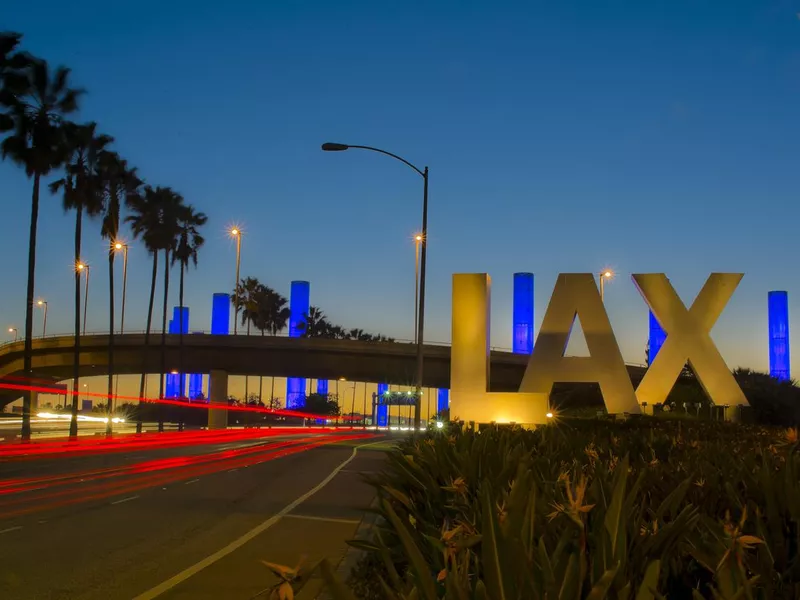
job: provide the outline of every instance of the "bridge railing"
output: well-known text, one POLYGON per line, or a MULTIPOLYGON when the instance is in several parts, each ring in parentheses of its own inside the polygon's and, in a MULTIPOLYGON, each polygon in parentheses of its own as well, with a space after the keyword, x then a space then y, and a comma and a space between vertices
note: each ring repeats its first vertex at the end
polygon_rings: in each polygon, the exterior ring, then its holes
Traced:
MULTIPOLYGON (((238 332, 235 337, 276 337, 289 338, 288 333, 282 332, 276 335, 263 336, 259 333, 254 333, 238 332)), ((49 339, 74 336, 72 331, 67 333, 49 333, 44 336, 34 336, 34 340, 49 339)), ((94 330, 81 335, 81 337, 108 336, 108 330, 94 330)), ((19 337, 16 341, 11 340, 0 343, 0 351, 11 345, 24 343, 24 338, 19 337)), ((114 335, 145 335, 145 330, 126 330, 122 332, 117 331, 114 335)), ((424 345, 451 347, 451 342, 431 341, 426 340, 424 345)), ((194 330, 183 335, 189 337, 195 334, 214 335, 208 330, 194 330)), ((494 351, 511 353, 513 349, 500 346, 491 346, 489 350, 494 351)), ((160 338, 162 330, 151 329, 150 334, 155 343, 160 338)), ((390 343, 409 344, 416 344, 414 340, 395 339, 390 343)), ((643 368, 647 368, 647 364, 631 362, 625 362, 627 366, 643 368)), ((368 341, 333 338, 321 338, 310 338, 317 339, 347 341, 359 341, 369 343, 368 341)), ((179 335, 168 331, 167 335, 174 336, 179 335)), ((232 337, 233 334, 226 334, 232 337)), ((224 334, 219 337, 224 337, 224 334)))

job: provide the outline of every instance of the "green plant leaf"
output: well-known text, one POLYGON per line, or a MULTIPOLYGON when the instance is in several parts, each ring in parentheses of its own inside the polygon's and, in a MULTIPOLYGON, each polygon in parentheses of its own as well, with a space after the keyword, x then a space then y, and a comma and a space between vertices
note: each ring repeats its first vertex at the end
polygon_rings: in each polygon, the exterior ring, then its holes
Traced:
POLYGON ((619 568, 619 563, 612 569, 607 570, 593 587, 585 600, 601 600, 605 599, 619 568))
POLYGON ((627 479, 629 462, 627 454, 620 463, 616 470, 616 480, 610 503, 604 519, 604 524, 606 529, 609 534, 611 542, 611 552, 612 556, 616 556, 616 551, 620 536, 620 519, 624 498, 625 500, 625 490, 627 479))
POLYGON ((418 587, 421 591, 422 595, 425 600, 436 600, 438 596, 436 592, 436 588, 429 568, 424 556, 416 545, 408 530, 388 502, 384 499, 382 502, 384 510, 399 537, 413 570, 418 587))
POLYGON ((655 593, 657 590, 660 572, 660 560, 656 560, 649 563, 646 570, 644 578, 637 592, 635 600, 655 600, 655 593))
POLYGON ((483 540, 481 546, 484 572, 487 591, 493 600, 506 600, 506 588, 503 575, 504 558, 501 551, 501 545, 502 541, 499 537, 499 528, 495 517, 493 504, 488 486, 484 486, 482 497, 482 522, 483 540))

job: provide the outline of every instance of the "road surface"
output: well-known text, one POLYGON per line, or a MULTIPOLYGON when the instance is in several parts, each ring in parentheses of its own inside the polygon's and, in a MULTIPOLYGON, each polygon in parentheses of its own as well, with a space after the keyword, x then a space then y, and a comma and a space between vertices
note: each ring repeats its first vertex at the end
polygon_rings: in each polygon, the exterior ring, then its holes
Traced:
MULTIPOLYGON (((204 444, 76 455, 72 453, 0 459, 0 598, 29 599, 149 599, 153 598, 250 599, 277 582, 261 560, 294 567, 304 555, 309 566, 326 557, 336 562, 343 554, 374 494, 362 480, 362 474, 380 469, 382 438, 356 431, 362 438, 345 440, 347 433, 282 432, 261 437, 231 438, 204 444)), ((312 599, 321 585, 317 577, 308 584, 299 597, 312 599)))

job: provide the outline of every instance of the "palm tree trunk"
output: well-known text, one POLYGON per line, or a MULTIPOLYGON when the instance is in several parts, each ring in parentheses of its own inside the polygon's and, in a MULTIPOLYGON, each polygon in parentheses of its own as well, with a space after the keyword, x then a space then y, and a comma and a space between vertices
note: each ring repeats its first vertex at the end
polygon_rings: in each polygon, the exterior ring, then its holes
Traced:
MULTIPOLYGON (((161 368, 159 386, 159 398, 164 399, 164 388, 166 369, 166 342, 168 301, 169 281, 169 262, 170 254, 169 249, 165 249, 164 254, 165 261, 164 288, 161 339, 161 368)), ((159 414, 158 431, 163 433, 164 427, 163 408, 164 404, 159 404, 159 414)))
POLYGON ((80 255, 81 249, 82 221, 82 207, 79 203, 76 212, 75 235, 74 241, 75 259, 74 267, 75 271, 75 303, 74 326, 74 347, 73 370, 73 392, 69 433, 69 438, 76 438, 78 433, 77 422, 78 405, 80 390, 80 374, 81 308, 81 275, 82 271, 77 268, 81 261, 80 255))
MULTIPOLYGON (((179 295, 179 366, 178 370, 179 374, 179 384, 178 388, 181 399, 188 397, 188 393, 184 394, 184 387, 186 384, 186 377, 183 370, 183 343, 184 315, 183 311, 184 297, 184 265, 181 261, 180 268, 179 295)), ((179 430, 183 431, 183 412, 179 408, 179 430)))
MULTIPOLYGON (((250 381, 250 377, 246 375, 244 377, 244 402, 246 406, 250 399, 248 397, 248 393, 250 381)), ((247 336, 250 337, 250 320, 248 317, 247 322, 247 336)))
POLYGON ((114 351, 115 337, 114 328, 115 324, 114 311, 114 264, 115 254, 113 245, 110 245, 108 262, 109 268, 109 325, 108 364, 107 401, 107 415, 106 434, 111 436, 112 430, 113 398, 114 364, 114 351))
MULTIPOLYGON (((37 171, 34 176, 34 182, 32 196, 29 241, 28 273, 27 286, 27 295, 23 365, 24 375, 29 376, 32 369, 33 309, 35 282, 36 242, 39 206, 40 175, 37 171)), ((30 421, 32 398, 33 393, 29 390, 23 393, 23 414, 21 436, 23 441, 29 440, 31 435, 30 421)))
MULTIPOLYGON (((259 396, 259 401, 263 403, 263 395, 262 397, 263 389, 263 374, 259 374, 259 391, 258 398, 259 396)), ((264 329, 261 330, 262 337, 263 337, 265 333, 264 329)))
POLYGON ((143 350, 142 369, 139 392, 139 406, 137 412, 137 433, 141 433, 142 429, 142 401, 144 397, 145 389, 146 367, 146 359, 148 350, 154 305, 155 290, 157 279, 158 251, 153 251, 153 267, 149 300, 149 304, 143 350))
POLYGON ((184 315, 183 311, 184 303, 184 265, 181 261, 180 268, 179 293, 179 363, 180 383, 179 388, 181 397, 188 396, 188 394, 184 394, 185 376, 183 370, 183 345, 184 315))

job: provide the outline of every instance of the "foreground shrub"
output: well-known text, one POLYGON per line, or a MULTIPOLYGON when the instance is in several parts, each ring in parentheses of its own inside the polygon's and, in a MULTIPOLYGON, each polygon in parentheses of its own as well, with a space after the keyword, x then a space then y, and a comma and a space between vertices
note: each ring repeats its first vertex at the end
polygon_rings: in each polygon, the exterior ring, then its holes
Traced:
POLYGON ((371 481, 378 491, 384 523, 375 528, 373 541, 353 543, 366 550, 370 561, 380 560, 384 571, 362 569, 360 577, 379 580, 385 598, 461 599, 612 598, 800 598, 800 480, 796 432, 701 421, 664 421, 644 418, 622 423, 574 420, 531 431, 500 429, 433 434, 403 443, 398 451, 389 454, 387 470, 371 481))

